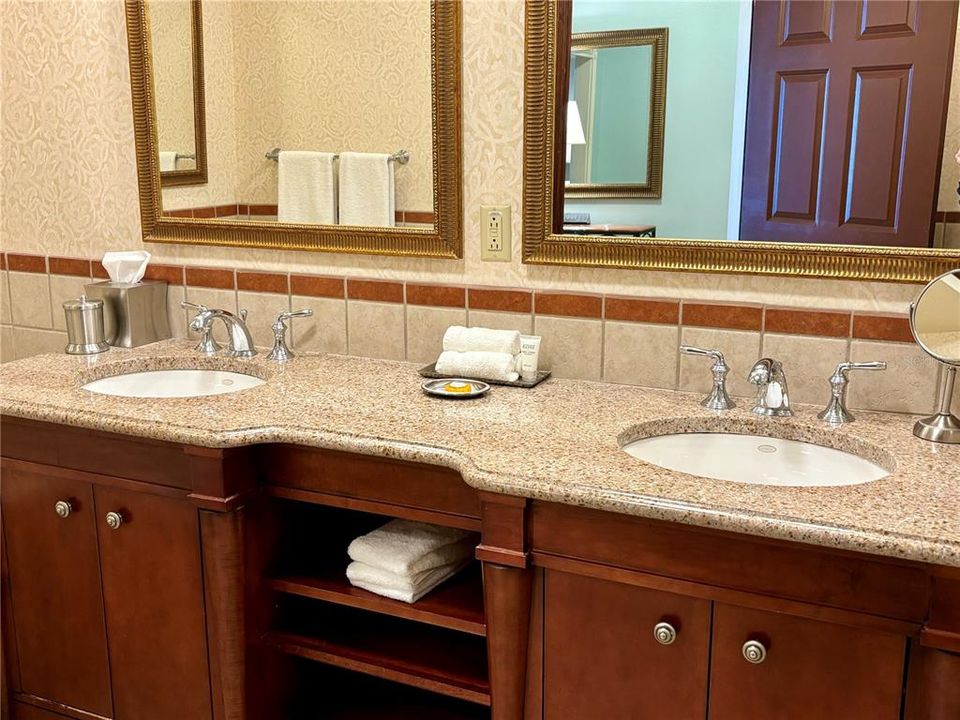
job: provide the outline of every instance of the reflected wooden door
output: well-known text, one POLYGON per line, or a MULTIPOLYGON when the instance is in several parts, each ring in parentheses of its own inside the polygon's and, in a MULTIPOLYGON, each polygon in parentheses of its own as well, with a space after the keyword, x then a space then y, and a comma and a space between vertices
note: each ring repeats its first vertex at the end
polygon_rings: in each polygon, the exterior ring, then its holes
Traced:
POLYGON ((938 180, 957 11, 956 1, 884 0, 764 0, 754 3, 740 239, 751 240, 929 247, 938 180))

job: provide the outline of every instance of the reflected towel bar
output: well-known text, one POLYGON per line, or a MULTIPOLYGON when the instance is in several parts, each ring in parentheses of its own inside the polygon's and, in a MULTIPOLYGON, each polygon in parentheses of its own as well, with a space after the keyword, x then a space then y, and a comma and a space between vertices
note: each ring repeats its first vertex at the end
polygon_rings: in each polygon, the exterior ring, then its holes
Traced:
POLYGON ((175 157, 175 161, 184 160, 196 160, 196 154, 183 154, 177 153, 175 157))
MULTIPOLYGON (((408 163, 410 159, 410 155, 408 151, 401 149, 389 156, 388 160, 404 165, 408 163)), ((265 154, 265 157, 270 160, 278 161, 281 150, 278 146, 265 154)), ((335 154, 333 159, 338 159, 340 154, 335 154)))

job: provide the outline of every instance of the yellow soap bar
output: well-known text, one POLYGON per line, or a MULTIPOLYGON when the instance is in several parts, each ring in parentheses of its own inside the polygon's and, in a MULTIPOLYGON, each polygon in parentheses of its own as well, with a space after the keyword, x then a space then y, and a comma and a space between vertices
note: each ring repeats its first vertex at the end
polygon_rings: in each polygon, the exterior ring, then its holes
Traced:
POLYGON ((465 393, 473 391, 472 385, 468 383, 452 382, 444 385, 444 390, 448 392, 457 393, 465 393))

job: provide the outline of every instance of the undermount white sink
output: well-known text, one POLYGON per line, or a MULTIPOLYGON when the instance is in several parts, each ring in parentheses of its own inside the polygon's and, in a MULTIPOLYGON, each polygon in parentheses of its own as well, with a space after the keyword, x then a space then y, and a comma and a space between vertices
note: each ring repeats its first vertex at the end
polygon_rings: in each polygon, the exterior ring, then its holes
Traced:
POLYGON ((236 372, 206 369, 177 369, 135 372, 108 377, 93 381, 82 386, 83 389, 96 393, 124 397, 147 398, 174 398, 195 397, 233 393, 262 385, 265 381, 257 377, 236 372))
POLYGON ((885 477, 889 472, 875 463, 850 453, 805 442, 763 436, 717 432, 713 433, 678 433, 639 439, 624 445, 622 449, 634 458, 668 469, 707 478, 753 484, 804 487, 844 486, 866 483, 885 477))

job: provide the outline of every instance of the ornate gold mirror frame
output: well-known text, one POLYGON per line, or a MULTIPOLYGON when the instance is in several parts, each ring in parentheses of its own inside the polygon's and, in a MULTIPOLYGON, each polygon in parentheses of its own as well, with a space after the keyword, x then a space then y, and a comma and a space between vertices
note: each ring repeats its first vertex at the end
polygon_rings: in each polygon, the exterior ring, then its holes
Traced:
POLYGON ((166 187, 204 184, 208 181, 207 164, 206 129, 203 53, 202 0, 190 0, 191 10, 191 35, 192 71, 195 149, 195 168, 160 172, 161 186, 166 187))
POLYGON ((463 255, 461 176, 461 8, 459 0, 433 0, 431 4, 433 193, 435 221, 432 229, 307 225, 270 222, 180 218, 162 216, 161 195, 148 20, 144 0, 125 0, 141 217, 144 241, 148 242, 403 256, 458 258, 463 255))
POLYGON ((721 273, 762 274, 801 277, 824 277, 922 283, 960 266, 960 250, 814 244, 766 243, 762 242, 562 235, 562 212, 555 214, 555 208, 562 208, 565 196, 562 172, 566 149, 554 139, 565 136, 565 93, 558 92, 558 80, 567 78, 571 43, 571 0, 527 0, 525 40, 523 241, 523 262, 537 264, 721 273))
POLYGON ((651 46, 650 99, 646 177, 644 183, 565 183, 565 195, 569 197, 586 198, 660 198, 662 193, 663 156, 668 28, 650 28, 604 32, 578 33, 572 36, 572 51, 622 47, 651 46))

